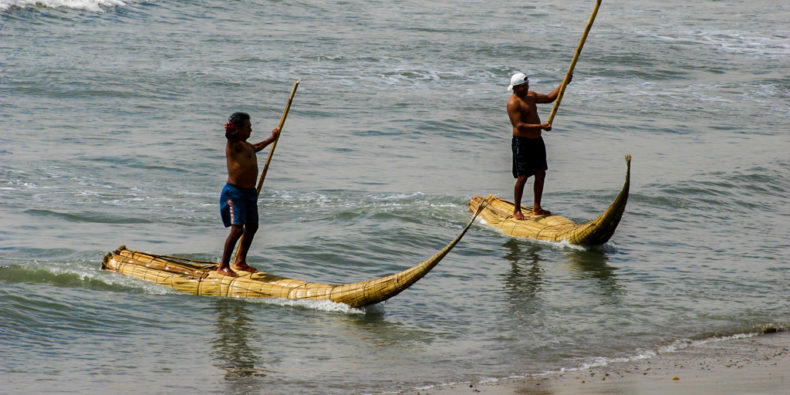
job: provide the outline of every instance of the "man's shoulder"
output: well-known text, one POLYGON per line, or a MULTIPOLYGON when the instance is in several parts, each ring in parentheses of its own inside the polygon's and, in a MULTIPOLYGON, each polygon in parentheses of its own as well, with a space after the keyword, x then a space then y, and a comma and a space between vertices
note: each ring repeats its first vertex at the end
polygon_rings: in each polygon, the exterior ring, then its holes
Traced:
POLYGON ((249 142, 242 140, 228 140, 227 143, 226 147, 231 150, 237 152, 238 152, 249 149, 253 146, 249 142))
MULTIPOLYGON (((508 102, 508 107, 528 107, 535 103, 535 97, 533 96, 520 97, 516 95, 512 95, 508 102)), ((531 90, 529 94, 533 93, 531 90)))

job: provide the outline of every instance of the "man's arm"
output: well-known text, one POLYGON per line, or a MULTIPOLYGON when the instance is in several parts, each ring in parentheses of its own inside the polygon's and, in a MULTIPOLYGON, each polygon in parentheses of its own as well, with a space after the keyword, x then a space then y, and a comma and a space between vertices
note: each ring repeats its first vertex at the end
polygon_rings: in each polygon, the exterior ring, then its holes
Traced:
POLYGON ((546 94, 535 93, 535 99, 536 103, 551 103, 555 101, 558 96, 559 92, 559 87, 557 87, 550 93, 548 95, 546 94))
POLYGON ((253 143, 254 152, 258 152, 262 150, 267 146, 276 140, 280 132, 280 128, 276 128, 272 130, 272 135, 268 138, 258 143, 254 144, 253 143))
POLYGON ((507 109, 511 122, 518 132, 522 134, 528 134, 531 132, 538 132, 542 129, 547 131, 551 129, 547 123, 540 124, 536 124, 528 123, 524 122, 522 118, 522 112, 516 103, 512 102, 508 102, 507 109))
POLYGON ((536 129, 540 129, 544 130, 549 131, 551 130, 551 126, 547 123, 537 124, 520 123, 516 125, 516 127, 519 131, 520 132, 526 134, 536 129))
MULTIPOLYGON (((537 103, 551 103, 555 101, 558 97, 560 88, 562 84, 556 88, 550 93, 548 95, 544 94, 535 93, 535 98, 537 103)), ((572 81, 573 76, 572 73, 569 77, 568 84, 572 81)))

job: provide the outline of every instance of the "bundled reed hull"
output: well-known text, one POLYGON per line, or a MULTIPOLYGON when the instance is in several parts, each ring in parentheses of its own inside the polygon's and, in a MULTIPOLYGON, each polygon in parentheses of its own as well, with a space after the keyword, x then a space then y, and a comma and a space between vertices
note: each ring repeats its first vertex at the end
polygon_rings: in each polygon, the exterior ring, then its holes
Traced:
POLYGON ((261 298, 275 297, 291 299, 326 300, 346 304, 352 307, 361 307, 381 302, 400 293, 424 276, 443 259, 462 238, 485 205, 482 204, 473 217, 456 238, 427 260, 398 273, 372 280, 347 284, 330 284, 312 283, 278 276, 260 272, 252 274, 238 271, 239 277, 227 277, 216 272, 218 264, 210 262, 192 260, 184 258, 151 254, 130 250, 122 246, 104 257, 102 268, 170 287, 179 291, 197 295, 230 297, 261 298))
POLYGON ((485 222, 511 236, 522 238, 558 242, 566 241, 572 244, 585 246, 600 245, 608 241, 614 233, 624 212, 628 198, 630 183, 630 168, 631 156, 627 154, 626 159, 627 169, 625 182, 621 191, 606 211, 601 216, 583 224, 576 224, 572 220, 558 215, 540 216, 530 216, 526 214, 526 220, 517 220, 512 217, 514 209, 514 203, 491 196, 487 199, 478 196, 470 200, 469 209, 476 213, 486 201, 490 201, 479 215, 485 222))

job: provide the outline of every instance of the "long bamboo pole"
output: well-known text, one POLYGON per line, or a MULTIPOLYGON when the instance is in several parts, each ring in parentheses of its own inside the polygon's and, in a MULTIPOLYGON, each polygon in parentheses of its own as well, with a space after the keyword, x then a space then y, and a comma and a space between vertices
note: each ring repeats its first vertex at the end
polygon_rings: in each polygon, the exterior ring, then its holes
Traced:
POLYGON ((564 94, 565 89, 574 69, 583 46, 590 31, 596 16, 602 0, 596 0, 596 4, 588 23, 579 43, 576 51, 569 68, 564 78, 553 107, 548 119, 547 123, 551 126, 564 94))
MULTIPOLYGON (((257 196, 259 196, 261 191, 264 180, 266 175, 275 149, 278 141, 282 133, 282 129, 291 106, 294 97, 299 84, 299 80, 296 80, 294 84, 286 106, 280 120, 278 127, 280 132, 272 144, 268 154, 266 162, 263 169, 258 183, 256 189, 257 196)), ((230 258, 230 262, 235 262, 236 257, 239 254, 244 236, 242 235, 238 242, 234 256, 230 258)))
POLYGON ((264 180, 268 170, 273 154, 280 136, 281 136, 283 127, 290 108, 295 94, 299 84, 298 79, 294 84, 291 92, 286 106, 280 120, 278 128, 280 129, 280 133, 272 144, 271 148, 268 154, 267 159, 261 174, 256 190, 258 195, 260 194, 264 180))

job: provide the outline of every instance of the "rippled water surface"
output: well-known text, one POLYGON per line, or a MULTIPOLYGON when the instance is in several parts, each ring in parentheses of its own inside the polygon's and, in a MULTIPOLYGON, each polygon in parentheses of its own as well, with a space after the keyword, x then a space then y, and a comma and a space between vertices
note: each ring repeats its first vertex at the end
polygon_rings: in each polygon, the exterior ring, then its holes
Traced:
POLYGON ((574 368, 647 353, 677 342, 753 331, 790 324, 790 136, 790 27, 790 6, 775 1, 603 2, 546 143, 550 162, 543 205, 578 222, 601 214, 623 185, 626 153, 633 154, 631 198, 616 235, 602 248, 589 249, 512 239, 479 222, 430 274, 391 301, 362 310, 330 303, 242 300, 191 296, 99 269, 102 255, 120 245, 149 252, 217 260, 227 233, 219 220, 217 199, 225 178, 223 122, 235 110, 253 114, 253 142, 264 138, 278 121, 294 80, 301 82, 259 200, 262 223, 249 257, 260 270, 308 281, 338 283, 366 280, 400 271, 432 255, 459 232, 468 219, 467 200, 477 195, 511 196, 509 124, 505 111, 509 74, 520 70, 529 73, 532 89, 547 94, 562 80, 592 8, 592 2, 369 2, 0 0, 0 368, 3 391, 134 392, 384 392, 574 368))

